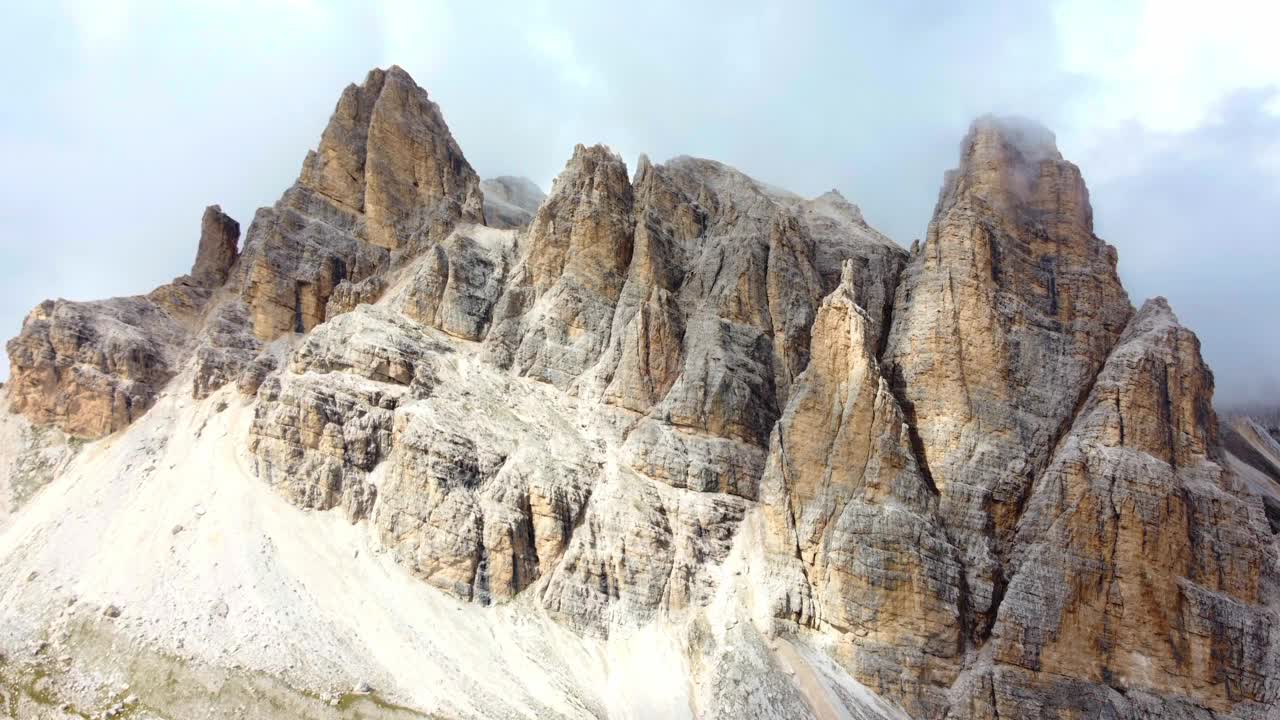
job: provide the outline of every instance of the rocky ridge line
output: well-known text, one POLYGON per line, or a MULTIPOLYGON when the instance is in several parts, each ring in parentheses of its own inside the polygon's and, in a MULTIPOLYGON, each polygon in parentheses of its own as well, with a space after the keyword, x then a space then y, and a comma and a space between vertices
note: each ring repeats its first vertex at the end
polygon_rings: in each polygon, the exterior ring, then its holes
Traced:
POLYGON ((1015 120, 979 118, 965 140, 959 168, 947 173, 925 244, 908 254, 869 227, 856 207, 834 192, 806 201, 712 161, 682 157, 657 165, 642 156, 633 177, 609 148, 579 146, 527 225, 485 214, 483 188, 427 94, 394 66, 348 88, 294 187, 257 215, 237 256, 232 220, 209 208, 193 275, 140 298, 40 305, 11 344, 10 409, 91 438, 125 429, 189 365, 197 398, 232 382, 256 404, 249 442, 259 476, 295 504, 367 521, 407 570, 449 593, 486 605, 529 593, 555 617, 585 633, 608 633, 614 624, 705 613, 745 519, 762 519, 769 619, 761 631, 816 643, 862 683, 917 717, 1265 717, 1277 707, 1276 546, 1259 483, 1220 445, 1209 374, 1196 341, 1160 299, 1135 314, 1115 272, 1116 251, 1094 235, 1088 194, 1078 169, 1060 156, 1048 131, 1015 120))

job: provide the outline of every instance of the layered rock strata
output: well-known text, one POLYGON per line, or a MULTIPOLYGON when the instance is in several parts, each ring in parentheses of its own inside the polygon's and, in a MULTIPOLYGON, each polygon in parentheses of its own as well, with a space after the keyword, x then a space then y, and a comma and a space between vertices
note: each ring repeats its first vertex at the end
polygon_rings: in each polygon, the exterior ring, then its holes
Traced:
POLYGON ((950 535, 963 551, 969 590, 968 624, 977 638, 991 625, 1007 580, 1004 565, 1022 508, 1031 489, 1133 311, 1117 276, 1115 250, 1093 234, 1089 197, 1078 169, 1060 156, 1048 131, 1017 121, 987 117, 976 121, 963 146, 960 167, 948 173, 924 244, 907 269, 898 288, 884 364, 911 422, 921 463, 940 493, 942 514, 950 535))
POLYGON ((328 301, 341 282, 358 283, 387 269, 396 257, 413 255, 443 239, 457 222, 483 222, 480 182, 451 135, 438 108, 401 68, 371 71, 363 84, 347 86, 316 150, 308 154, 299 179, 272 208, 260 209, 249 229, 242 257, 234 282, 248 305, 255 336, 266 342, 286 333, 307 332, 325 319, 328 301))
MULTIPOLYGON (((197 255, 191 275, 181 276, 145 295, 81 303, 62 299, 44 301, 26 317, 20 334, 8 342, 6 349, 10 359, 11 381, 8 385, 9 409, 23 414, 36 423, 53 425, 76 437, 94 439, 125 428, 152 407, 158 395, 189 359, 215 294, 235 261, 238 224, 215 205, 206 209, 202 219, 197 255)), ((230 323, 213 322, 215 334, 221 327, 235 336, 244 332, 242 318, 231 318, 230 323)), ((204 383, 198 377, 195 384, 196 396, 203 396, 204 383)))
MULTIPOLYGON (((1236 423, 1221 437, 1199 344, 1158 298, 1135 314, 1116 274, 1116 251, 1094 235, 1089 197, 1078 169, 1060 156, 1048 131, 1014 120, 980 118, 964 141, 959 168, 948 173, 925 242, 905 252, 869 226, 858 208, 834 191, 806 200, 707 159, 640 160, 634 173, 606 146, 577 146, 547 197, 508 177, 481 185, 427 94, 394 66, 347 88, 298 180, 273 207, 260 210, 238 250, 238 226, 213 206, 206 211, 193 274, 142 297, 39 305, 11 344, 10 409, 88 438, 124 429, 166 391, 207 397, 232 384, 253 408, 247 448, 256 475, 298 507, 343 512, 415 577, 462 600, 488 606, 523 600, 587 637, 653 622, 684 628, 690 675, 718 672, 739 641, 761 668, 782 667, 795 647, 820 656, 881 697, 870 705, 830 695, 847 710, 894 703, 915 718, 1264 718, 1275 714, 1280 693, 1276 527, 1280 527, 1279 454, 1267 429, 1236 423)), ((700 714, 800 707, 814 698, 799 677, 740 708, 737 695, 700 714)))
POLYGON ((1110 354, 1071 429, 1056 448, 1049 466, 1036 480, 1016 531, 1010 582, 992 631, 990 668, 975 669, 971 683, 987 688, 966 701, 962 717, 1148 717, 1200 717, 1207 713, 1259 717, 1273 711, 1278 688, 1276 647, 1280 633, 1269 597, 1276 583, 1276 546, 1260 504, 1223 465, 1211 399, 1214 380, 1202 361, 1196 336, 1180 326, 1162 297, 1145 303, 1110 354))
POLYGON ((775 430, 763 483, 772 532, 772 552, 785 560, 786 574, 794 580, 774 610, 777 616, 840 638, 836 652, 861 682, 898 700, 918 716, 937 716, 946 710, 946 690, 959 672, 965 642, 962 634, 963 568, 938 516, 938 495, 913 456, 907 423, 876 360, 872 319, 858 303, 853 283, 853 261, 848 261, 841 285, 822 302, 813 326, 810 361, 795 383, 795 391, 775 430))

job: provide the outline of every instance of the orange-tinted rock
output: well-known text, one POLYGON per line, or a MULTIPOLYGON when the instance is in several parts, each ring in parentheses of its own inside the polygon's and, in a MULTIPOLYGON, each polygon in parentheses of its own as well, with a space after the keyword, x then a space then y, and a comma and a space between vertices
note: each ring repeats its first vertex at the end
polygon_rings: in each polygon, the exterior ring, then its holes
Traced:
POLYGON ((1024 499, 1133 311, 1116 274, 1116 251, 1094 235, 1087 191, 1077 168, 1060 157, 1049 131, 1017 121, 987 117, 976 121, 963 146, 960 168, 948 173, 925 244, 906 269, 898 289, 885 366, 917 435, 920 458, 942 495, 941 511, 949 531, 964 553, 972 631, 979 639, 991 622, 1005 582, 1003 565, 1024 499))
POLYGON ((1276 646, 1280 631, 1262 589, 1275 581, 1276 549, 1260 505, 1222 465, 1212 404, 1213 377, 1201 361, 1197 338, 1179 325, 1163 298, 1146 302, 1109 357, 1078 417, 1034 487, 1017 532, 1010 582, 992 634, 995 663, 1010 667, 991 676, 995 709, 972 717, 1046 716, 1097 717, 1109 711, 1119 717, 1138 717, 1127 698, 1132 693, 1164 698, 1160 717, 1178 717, 1189 704, 1224 714, 1258 712, 1276 700, 1276 646), (1072 698, 1063 687, 1097 686, 1072 698))

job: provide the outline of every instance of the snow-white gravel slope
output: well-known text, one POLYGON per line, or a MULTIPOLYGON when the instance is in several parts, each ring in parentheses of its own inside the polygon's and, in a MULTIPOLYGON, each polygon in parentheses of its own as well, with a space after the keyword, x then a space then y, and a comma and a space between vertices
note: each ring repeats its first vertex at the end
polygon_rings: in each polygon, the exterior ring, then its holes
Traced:
MULTIPOLYGON (((179 391, 166 394, 143 418, 121 433, 83 447, 55 479, 0 525, 0 650, 13 667, 39 669, 28 674, 60 698, 79 688, 83 704, 112 703, 131 684, 138 707, 164 708, 170 698, 147 698, 152 679, 138 677, 138 656, 166 658, 169 687, 200 667, 222 672, 219 688, 233 675, 268 679, 326 708, 362 682, 376 690, 378 699, 438 717, 660 718, 725 715, 725 698, 772 692, 781 704, 793 693, 796 712, 821 717, 885 717, 896 713, 810 649, 761 635, 745 569, 754 543, 744 539, 725 568, 724 595, 699 618, 612 629, 607 639, 581 636, 550 620, 528 593, 507 606, 483 607, 459 601, 413 578, 382 551, 366 523, 350 524, 340 512, 310 512, 291 505, 254 477, 245 439, 254 409, 229 387, 198 403, 179 391), (710 625, 719 649, 709 667, 692 660, 690 628, 710 625), (865 713, 833 701, 839 694, 866 704, 865 713)), ((189 706, 208 708, 207 717, 264 717, 249 710, 216 706, 244 700, 229 691, 210 689, 206 699, 186 697, 189 706)), ((380 717, 374 709, 343 714, 340 706, 334 717, 380 717)), ((49 718, 91 716, 50 710, 49 718)), ((305 708, 279 717, 313 717, 305 708)), ((137 717, 175 717, 157 709, 137 717)))

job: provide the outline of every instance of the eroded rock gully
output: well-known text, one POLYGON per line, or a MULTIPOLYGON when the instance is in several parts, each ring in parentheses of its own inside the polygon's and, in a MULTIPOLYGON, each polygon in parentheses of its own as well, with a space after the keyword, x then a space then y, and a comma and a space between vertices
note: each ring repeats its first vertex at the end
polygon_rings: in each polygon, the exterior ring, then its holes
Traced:
POLYGON ((10 410, 90 439, 123 430, 165 391, 205 397, 233 384, 254 406, 248 446, 257 476, 295 504, 369 523, 383 547, 414 576, 464 600, 493 605, 526 598, 581 633, 605 636, 620 624, 699 617, 725 588, 720 568, 735 551, 753 554, 755 621, 762 633, 818 646, 859 682, 918 718, 1273 717, 1280 688, 1276 539, 1266 513, 1280 494, 1255 450, 1243 462, 1220 444, 1209 373, 1194 336, 1159 298, 1135 313, 1116 274, 1116 251, 1094 235, 1088 194, 1078 169, 1061 157, 1048 130, 991 116, 974 122, 956 169, 947 173, 925 243, 907 253, 868 225, 857 207, 833 191, 811 200, 775 189, 714 161, 680 157, 658 165, 641 156, 634 173, 606 146, 577 147, 547 196, 518 178, 479 182, 434 104, 402 69, 391 67, 347 88, 296 182, 273 207, 260 209, 238 249, 238 225, 215 206, 206 211, 193 274, 144 296, 89 303, 43 302, 11 343, 10 410), (734 549, 748 523, 762 532, 748 550, 734 549))

